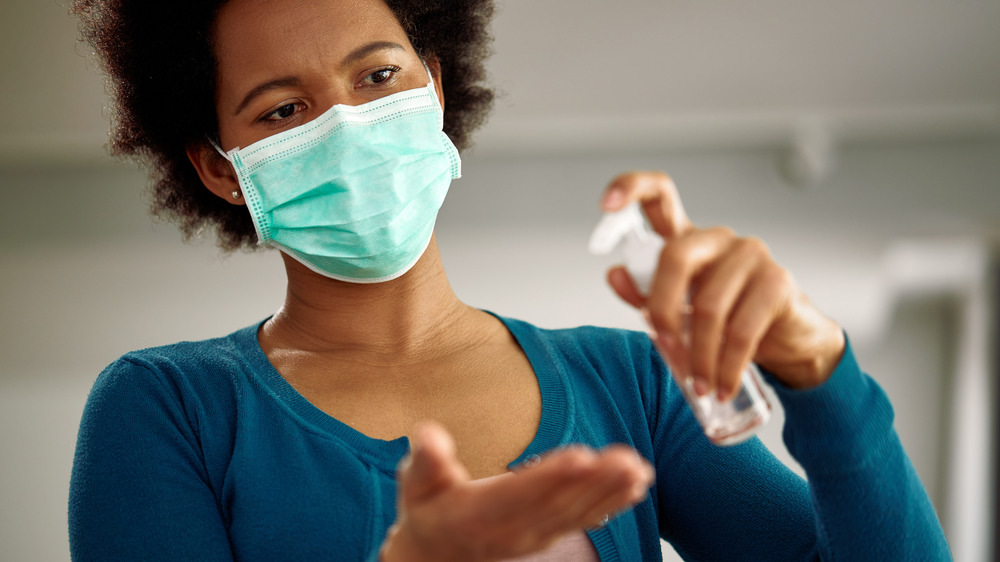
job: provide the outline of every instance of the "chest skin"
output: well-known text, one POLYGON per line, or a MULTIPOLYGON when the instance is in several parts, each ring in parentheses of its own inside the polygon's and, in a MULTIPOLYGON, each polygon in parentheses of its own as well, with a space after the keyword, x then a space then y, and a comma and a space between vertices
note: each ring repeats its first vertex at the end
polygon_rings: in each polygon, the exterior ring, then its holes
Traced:
POLYGON ((379 365, 353 358, 303 353, 277 353, 268 355, 278 372, 309 402, 332 417, 369 437, 389 441, 404 436, 410 437, 420 421, 433 420, 443 425, 455 438, 458 457, 474 480, 507 472, 507 465, 522 453, 535 436, 541 417, 541 395, 534 371, 516 341, 505 330, 475 345, 432 360, 406 365, 379 365))

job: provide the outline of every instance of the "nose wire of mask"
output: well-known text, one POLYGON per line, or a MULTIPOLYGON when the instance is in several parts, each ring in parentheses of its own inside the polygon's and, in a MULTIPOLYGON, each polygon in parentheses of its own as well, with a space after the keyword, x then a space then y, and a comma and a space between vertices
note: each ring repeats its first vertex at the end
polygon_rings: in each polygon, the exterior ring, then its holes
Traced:
MULTIPOLYGON (((217 140, 209 136, 207 140, 210 144, 223 158, 232 163, 233 159, 221 146, 217 140)), ((422 60, 423 66, 428 78, 428 83, 427 87, 432 93, 436 99, 437 94, 436 87, 434 83, 434 76, 426 62, 422 60)), ((239 151, 238 147, 234 150, 239 151)), ((358 108, 362 106, 354 106, 358 108)), ((333 109, 327 111, 332 111, 333 109)))
POLYGON ((313 121, 227 153, 213 141, 209 141, 234 166, 261 244, 279 248, 314 271, 330 278, 357 283, 377 283, 397 278, 413 267, 428 247, 437 215, 452 180, 461 176, 461 161, 457 150, 443 131, 443 113, 431 78, 427 86, 397 93, 359 106, 336 105, 313 121))

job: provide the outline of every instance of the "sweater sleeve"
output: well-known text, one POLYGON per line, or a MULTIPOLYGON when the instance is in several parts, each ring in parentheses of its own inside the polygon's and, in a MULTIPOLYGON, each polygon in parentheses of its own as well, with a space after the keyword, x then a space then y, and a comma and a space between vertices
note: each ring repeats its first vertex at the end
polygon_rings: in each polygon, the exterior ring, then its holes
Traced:
POLYGON ((654 427, 661 534, 686 560, 947 560, 951 557, 935 512, 892 427, 892 409, 878 385, 859 370, 850 347, 830 380, 819 388, 795 392, 775 384, 773 377, 768 377, 786 410, 784 438, 791 454, 806 468, 808 484, 777 460, 756 437, 733 447, 717 447, 707 440, 661 360, 656 361, 664 371, 660 408, 654 427))
POLYGON ((783 404, 786 418, 783 436, 787 448, 806 471, 811 499, 815 513, 819 554, 825 560, 951 560, 951 555, 944 534, 933 507, 893 427, 893 409, 886 395, 876 382, 860 370, 849 343, 844 356, 827 382, 818 388, 801 391, 789 390, 772 376, 766 376, 783 404))
POLYGON ((180 390, 149 364, 125 357, 110 366, 100 375, 87 400, 79 432, 71 479, 69 502, 69 532, 72 559, 77 561, 154 560, 187 560, 228 561, 233 559, 223 518, 204 466, 193 414, 185 409, 180 390))

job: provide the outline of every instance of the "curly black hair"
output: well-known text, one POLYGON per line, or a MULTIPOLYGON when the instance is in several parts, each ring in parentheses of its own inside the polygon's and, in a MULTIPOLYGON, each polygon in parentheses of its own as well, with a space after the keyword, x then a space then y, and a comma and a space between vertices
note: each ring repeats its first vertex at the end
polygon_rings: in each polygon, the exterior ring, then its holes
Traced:
MULTIPOLYGON (((116 156, 131 157, 150 167, 153 194, 152 213, 176 221, 186 239, 208 228, 216 228, 219 246, 227 250, 252 247, 258 240, 250 217, 244 208, 228 204, 205 188, 186 154, 186 148, 216 137, 218 128, 215 110, 216 66, 212 46, 212 28, 219 10, 226 0, 73 0, 71 11, 79 17, 83 38, 93 47, 108 78, 109 92, 113 99, 110 151, 116 156)), ((493 91, 484 85, 491 38, 487 27, 494 11, 493 0, 385 0, 399 21, 420 57, 435 56, 440 63, 446 106, 444 130, 460 150, 469 147, 471 133, 484 123, 493 101, 493 91)))

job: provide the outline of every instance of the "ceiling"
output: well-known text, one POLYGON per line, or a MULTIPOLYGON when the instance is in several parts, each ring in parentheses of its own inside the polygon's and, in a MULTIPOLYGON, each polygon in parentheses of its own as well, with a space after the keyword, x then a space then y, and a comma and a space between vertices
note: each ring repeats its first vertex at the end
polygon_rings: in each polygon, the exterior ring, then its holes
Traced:
POLYGON ((540 1, 510 0, 503 2, 495 26, 497 53, 493 67, 495 79, 511 88, 510 106, 527 115, 582 114, 605 109, 629 113, 655 112, 688 113, 834 109, 883 106, 1000 103, 1000 3, 927 0, 808 2, 785 0, 717 0, 712 2, 645 0, 602 1, 592 0, 540 1))
POLYGON ((771 143, 789 138, 802 128, 823 128, 835 135, 850 138, 921 138, 991 134, 1000 132, 1000 2, 920 0, 809 2, 782 0, 696 2, 692 0, 626 0, 615 2, 592 0, 533 1, 509 0, 501 2, 496 24, 496 54, 492 64, 493 78, 503 93, 491 126, 482 142, 489 148, 534 149, 606 139, 600 148, 771 143))
MULTIPOLYGON (((779 0, 696 2, 692 0, 498 0, 491 79, 501 93, 493 118, 479 140, 482 153, 645 146, 675 147, 773 143, 790 137, 803 127, 821 130, 842 139, 1000 135, 1000 3, 995 0, 964 1, 914 0, 811 2, 779 0)), ((0 160, 99 158, 108 126, 102 82, 76 39, 75 20, 67 14, 66 0, 6 0, 0 4, 0 100, 8 111, 0 127, 0 160)))

